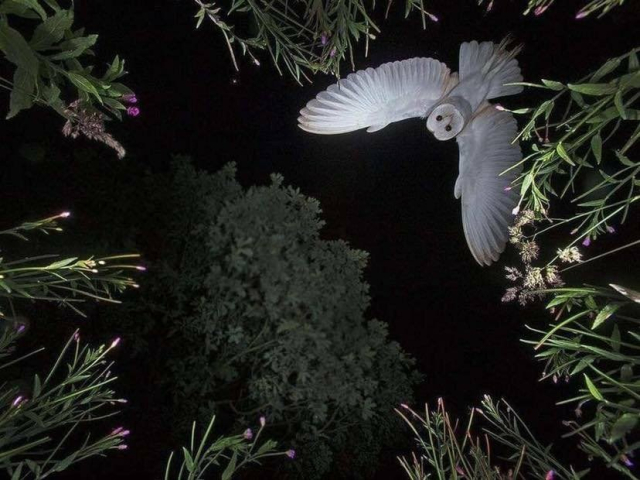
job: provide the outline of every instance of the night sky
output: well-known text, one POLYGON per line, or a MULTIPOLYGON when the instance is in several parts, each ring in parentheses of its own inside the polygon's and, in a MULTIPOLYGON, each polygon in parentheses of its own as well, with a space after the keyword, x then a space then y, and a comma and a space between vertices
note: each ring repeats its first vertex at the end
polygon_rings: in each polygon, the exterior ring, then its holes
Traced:
MULTIPOLYGON (((560 422, 568 414, 554 405, 571 391, 564 387, 538 383, 542 366, 534 361, 530 348, 518 340, 527 334, 523 325, 548 320, 540 305, 524 309, 499 303, 507 284, 503 266, 517 263, 510 249, 496 266, 481 269, 468 251, 461 224, 459 201, 452 196, 457 173, 458 152, 456 142, 437 143, 419 120, 396 123, 374 134, 359 132, 335 136, 314 136, 296 128, 298 110, 336 79, 320 75, 311 84, 299 85, 288 76, 281 77, 265 56, 259 68, 243 58, 239 74, 234 71, 222 35, 206 22, 196 32, 193 1, 177 0, 150 2, 114 0, 99 2, 77 2, 77 23, 100 35, 96 54, 104 60, 118 53, 126 59, 129 76, 123 80, 139 96, 141 116, 110 127, 130 153, 123 162, 139 162, 151 169, 163 169, 174 152, 191 155, 199 167, 213 172, 229 161, 237 162, 239 178, 244 185, 268 184, 270 172, 280 172, 288 183, 320 201, 326 224, 324 238, 347 240, 351 246, 371 253, 365 279, 371 284, 372 306, 368 316, 388 322, 392 337, 417 359, 417 367, 426 376, 416 398, 433 403, 441 395, 456 414, 464 413, 466 405, 478 403, 484 393, 506 397, 531 424, 542 441, 552 441, 562 429, 560 422)), ((418 16, 403 20, 404 5, 396 4, 365 59, 361 50, 356 62, 357 69, 417 56, 434 57, 456 70, 460 42, 472 40, 499 40, 510 33, 525 46, 518 59, 526 82, 547 78, 566 82, 580 78, 612 56, 621 55, 636 45, 640 11, 636 2, 629 2, 601 19, 573 20, 581 2, 562 0, 540 18, 521 15, 523 1, 497 0, 490 15, 471 0, 426 1, 427 9, 441 18, 439 23, 429 23, 423 31, 418 16)), ((49 215, 79 203, 72 192, 60 192, 35 208, 33 199, 45 194, 30 190, 23 163, 14 153, 24 142, 39 142, 69 152, 74 145, 58 133, 63 121, 52 112, 33 110, 3 124, 1 136, 3 147, 2 199, 4 203, 2 224, 49 215)), ((140 457, 114 460, 122 478, 149 478, 147 460, 140 457)), ((535 103, 541 94, 529 90, 501 101, 514 109, 535 103)), ((89 214, 75 208, 71 230, 81 230, 89 214)), ((583 272, 604 284, 617 279, 606 278, 607 269, 583 272)), ((119 162, 114 156, 102 155, 100 170, 108 172, 108 162, 119 162)), ((379 478, 392 478, 400 469, 390 469, 379 478)), ((146 443, 140 431, 131 447, 146 443)), ((108 470, 89 478, 109 479, 108 470)), ((73 172, 74 165, 58 164, 58 168, 73 172)), ((127 383, 118 388, 126 395, 127 383)))

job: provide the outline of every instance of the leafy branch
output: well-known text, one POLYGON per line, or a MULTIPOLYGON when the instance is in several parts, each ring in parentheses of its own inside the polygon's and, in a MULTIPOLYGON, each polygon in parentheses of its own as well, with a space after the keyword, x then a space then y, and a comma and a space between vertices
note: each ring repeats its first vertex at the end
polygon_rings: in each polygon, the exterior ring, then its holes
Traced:
MULTIPOLYGON (((91 257, 83 259, 72 257, 50 261, 59 255, 47 255, 31 257, 8 262, 0 256, 0 297, 7 299, 10 303, 15 299, 51 301, 67 306, 84 316, 76 305, 90 299, 114 303, 120 303, 113 296, 116 292, 120 293, 130 287, 137 288, 137 283, 125 273, 134 270, 144 270, 143 266, 131 264, 130 260, 139 258, 138 254, 127 254, 99 258, 91 257)), ((0 231, 0 235, 9 235, 25 240, 29 240, 25 233, 34 231, 46 233, 63 231, 58 222, 69 215, 65 213, 33 222, 28 222, 11 229, 0 231)))

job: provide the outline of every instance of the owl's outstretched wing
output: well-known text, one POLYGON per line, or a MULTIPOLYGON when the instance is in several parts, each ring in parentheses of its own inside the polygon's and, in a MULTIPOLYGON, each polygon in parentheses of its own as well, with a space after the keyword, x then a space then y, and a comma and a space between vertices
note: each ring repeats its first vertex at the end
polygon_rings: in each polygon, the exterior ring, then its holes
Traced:
POLYGON ((502 175, 501 173, 518 163, 522 157, 520 146, 512 143, 517 134, 517 124, 511 113, 497 110, 494 106, 487 103, 481 111, 457 137, 460 154, 459 167, 460 171, 455 187, 455 197, 461 198, 463 226, 468 245, 476 261, 482 265, 488 265, 497 260, 505 248, 508 238, 508 227, 512 224, 514 217, 512 211, 518 203, 518 194, 509 188, 511 183, 521 172, 523 167, 519 166, 502 175))
POLYGON ((453 86, 457 81, 457 75, 451 75, 448 67, 439 61, 429 58, 414 58, 406 60, 383 64, 377 68, 370 68, 353 73, 319 94, 300 111, 299 128, 309 132, 319 134, 336 134, 349 132, 364 128, 369 132, 380 130, 390 123, 410 118, 425 116, 430 110, 453 86))

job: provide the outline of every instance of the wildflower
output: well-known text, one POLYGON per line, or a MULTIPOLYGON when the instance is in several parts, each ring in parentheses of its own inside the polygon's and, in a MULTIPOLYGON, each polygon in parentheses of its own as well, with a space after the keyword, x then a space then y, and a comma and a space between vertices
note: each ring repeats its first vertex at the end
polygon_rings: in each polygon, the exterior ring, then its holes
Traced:
POLYGON ((491 0, 488 5, 486 9, 486 12, 490 12, 492 10, 493 6, 493 0, 491 0))
POLYGON ((527 267, 524 280, 523 285, 526 289, 536 290, 545 288, 546 285, 542 273, 542 269, 537 267, 527 267))
POLYGON ((534 241, 523 241, 520 246, 521 250, 520 253, 523 263, 531 263, 531 261, 538 258, 539 252, 539 248, 538 244, 534 241))
POLYGON ((58 217, 63 218, 67 218, 72 214, 68 211, 65 211, 58 215, 58 217))
POLYGON ((580 11, 575 17, 576 20, 582 19, 588 15, 588 12, 584 11, 580 11))
POLYGON ((136 266, 136 268, 138 271, 145 271, 147 270, 145 266, 140 265, 136 266))
POLYGON ((131 104, 135 104, 138 103, 138 100, 135 94, 125 94, 127 95, 123 95, 122 99, 123 101, 131 104))
POLYGON ((542 15, 547 9, 549 5, 543 5, 545 6, 540 6, 535 9, 534 12, 535 15, 538 16, 542 15))
POLYGON ((261 416, 259 420, 259 422, 262 428, 263 427, 264 427, 266 423, 266 420, 264 416, 261 416))
POLYGON ((522 277, 522 274, 517 268, 513 267, 508 267, 508 266, 504 268, 507 272, 506 278, 509 280, 513 281, 517 281, 518 279, 522 277))
MULTIPOLYGON (((495 104, 494 106, 496 110, 501 111, 505 111, 506 109, 500 104, 495 104)), ((510 187, 506 187, 509 188, 510 190, 510 187)))
POLYGON ((79 331, 76 331, 73 336, 73 339, 77 342, 79 342, 80 338, 79 331))
POLYGON ((116 436, 117 435, 121 432, 123 431, 123 427, 117 427, 119 428, 115 428, 111 433, 112 436, 116 436))
POLYGON ((587 247, 591 244, 591 240, 590 237, 586 236, 582 243, 583 246, 587 247))
POLYGON ((333 58, 336 54, 337 51, 335 47, 330 51, 330 55, 329 53, 330 58, 333 58))
POLYGON ((110 348, 114 348, 120 343, 121 339, 122 338, 118 337, 111 343, 110 348))
POLYGON ((548 266, 545 270, 545 274, 547 283, 555 287, 562 286, 564 283, 561 278, 559 274, 558 268, 555 266, 548 266))
POLYGON ((65 116, 67 120, 62 129, 63 134, 74 139, 81 134, 92 140, 95 140, 105 144, 116 151, 118 158, 123 158, 126 152, 123 146, 111 135, 105 131, 104 115, 100 112, 96 111, 91 111, 83 107, 79 99, 69 105, 64 111, 65 116))
POLYGON ((439 22, 439 18, 436 16, 430 13, 426 12, 428 17, 434 22, 439 22))
POLYGON ((128 446, 125 444, 120 444, 122 445, 118 445, 117 448, 119 450, 124 450, 128 449, 128 446))
POLYGON ((520 215, 516 220, 515 222, 516 226, 521 227, 532 223, 535 219, 535 214, 532 210, 528 209, 527 210, 523 210, 520 215))
POLYGON ((513 287, 508 289, 507 289, 501 300, 503 303, 507 303, 513 301, 517 296, 519 289, 518 287, 513 287))
POLYGON ((20 395, 14 399, 12 403, 13 408, 14 407, 18 407, 24 401, 26 401, 22 395, 20 395))
POLYGON ((520 209, 519 205, 517 206, 512 210, 512 214, 515 216, 519 214, 520 209))
POLYGON ((614 227, 610 226, 606 226, 606 229, 608 233, 612 234, 616 232, 616 229, 614 227))
POLYGON ((20 323, 17 328, 17 334, 22 334, 26 329, 26 325, 22 323, 20 323))
POLYGON ((578 248, 574 246, 575 247, 568 247, 564 249, 559 249, 557 252, 558 257, 562 262, 569 263, 580 262, 582 258, 578 248))
POLYGON ((251 440, 253 437, 253 433, 251 429, 249 428, 247 428, 243 434, 243 437, 247 440, 251 440))
POLYGON ((553 470, 549 470, 546 474, 545 476, 545 480, 554 480, 555 478, 555 473, 553 470))
POLYGON ((328 37, 324 32, 321 36, 321 45, 324 46, 328 43, 328 37))
POLYGON ((403 403, 399 405, 401 406, 401 408, 408 410, 409 410, 409 406, 407 404, 403 403))
POLYGON ((260 61, 256 58, 253 58, 253 62, 256 66, 260 66, 261 65, 260 61))
POLYGON ((523 234, 521 229, 518 225, 513 227, 509 227, 508 229, 509 235, 509 239, 510 243, 515 244, 520 244, 523 238, 523 234))
POLYGON ((461 477, 465 477, 465 475, 464 471, 460 466, 456 466, 456 471, 461 477))
POLYGON ((126 111, 129 116, 136 117, 140 114, 140 109, 137 107, 128 107, 126 111))
POLYGON ((291 449, 287 451, 286 450, 286 454, 290 459, 294 459, 296 455, 296 454, 295 450, 291 449))
POLYGON ((627 455, 623 454, 622 454, 620 458, 627 467, 633 467, 634 465, 634 463, 629 459, 627 455))

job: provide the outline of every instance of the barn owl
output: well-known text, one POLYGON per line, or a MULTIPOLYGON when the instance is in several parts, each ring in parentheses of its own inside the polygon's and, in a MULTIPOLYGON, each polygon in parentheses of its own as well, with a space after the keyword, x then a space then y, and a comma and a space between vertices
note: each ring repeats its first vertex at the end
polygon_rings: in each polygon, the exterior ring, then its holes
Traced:
POLYGON ((300 111, 299 127, 308 132, 319 134, 339 134, 367 128, 367 132, 376 132, 391 123, 411 118, 426 118, 426 127, 438 140, 445 141, 455 137, 459 148, 459 175, 454 186, 454 195, 462 202, 462 222, 467 243, 475 260, 481 265, 488 265, 497 260, 508 242, 508 227, 512 224, 514 208, 518 202, 518 196, 511 188, 511 184, 521 171, 519 164, 522 157, 520 146, 512 141, 516 138, 517 126, 513 115, 488 100, 519 93, 523 87, 509 84, 523 81, 516 58, 519 48, 507 51, 508 39, 500 43, 472 41, 461 45, 459 56, 459 73, 452 73, 444 63, 431 58, 413 58, 384 64, 377 68, 370 68, 353 73, 319 94, 300 111), (506 174, 499 175, 514 165, 506 174))

